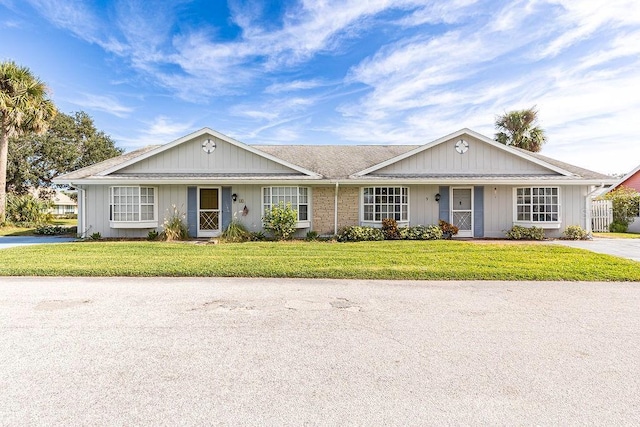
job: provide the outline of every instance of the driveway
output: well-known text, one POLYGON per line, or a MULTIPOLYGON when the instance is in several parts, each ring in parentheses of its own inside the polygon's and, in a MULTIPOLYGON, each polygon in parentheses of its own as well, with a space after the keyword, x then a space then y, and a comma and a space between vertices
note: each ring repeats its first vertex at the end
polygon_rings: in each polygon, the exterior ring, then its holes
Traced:
POLYGON ((4 249, 12 247, 28 245, 41 244, 57 243, 68 242, 76 240, 75 238, 54 236, 0 236, 0 249, 4 249))
POLYGON ((507 425, 635 425, 640 418, 640 283, 518 282, 413 282, 275 279, 157 278, 0 278, 0 391, 0 425, 507 425))
POLYGON ((640 239, 619 239, 595 238, 592 240, 580 241, 558 240, 551 241, 554 244, 558 244, 571 247, 584 249, 599 253, 607 254, 629 259, 640 262, 640 239))

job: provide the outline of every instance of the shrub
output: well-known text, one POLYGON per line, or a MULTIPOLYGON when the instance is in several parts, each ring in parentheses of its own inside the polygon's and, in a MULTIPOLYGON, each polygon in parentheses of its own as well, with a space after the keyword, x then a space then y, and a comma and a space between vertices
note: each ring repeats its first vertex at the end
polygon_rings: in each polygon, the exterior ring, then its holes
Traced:
POLYGON ((610 224, 609 229, 610 232, 619 233, 626 233, 628 230, 628 224, 627 222, 617 221, 615 220, 610 224))
POLYGON ((459 228, 458 227, 443 220, 439 220, 439 221, 438 225, 442 232, 443 238, 450 239, 459 232, 459 228))
POLYGON ((20 195, 9 194, 7 194, 6 217, 6 222, 28 227, 49 222, 52 220, 52 215, 46 211, 53 205, 51 201, 44 200, 37 198, 30 194, 20 195))
POLYGON ((622 186, 604 195, 604 198, 612 201, 613 215, 613 223, 616 224, 616 230, 622 230, 624 227, 624 231, 614 231, 617 232, 626 232, 629 224, 634 220, 634 218, 640 215, 639 211, 640 207, 640 194, 634 189, 622 186))
POLYGON ((167 241, 188 240, 188 228, 185 222, 186 214, 178 209, 176 205, 172 205, 172 211, 167 219, 166 216, 163 223, 163 230, 160 235, 162 239, 167 241))
POLYGON ((149 241, 153 241, 158 239, 159 235, 158 231, 156 230, 151 230, 148 232, 147 239, 149 241))
POLYGON ((543 240, 545 237, 544 231, 542 228, 534 227, 529 228, 520 226, 514 225, 506 234, 507 239, 516 240, 543 240))
POLYGON ((382 220, 382 230, 385 240, 396 240, 400 239, 400 237, 396 220, 392 218, 386 218, 382 220))
POLYGON ((581 227, 577 225, 571 225, 573 226, 568 226, 565 230, 563 234, 565 239, 570 240, 586 240, 589 236, 586 230, 581 227))
POLYGON ((40 225, 34 230, 34 234, 43 235, 54 235, 73 234, 77 234, 77 226, 67 227, 56 225, 40 225))
POLYGON ((249 239, 252 241, 263 241, 267 240, 267 238, 264 233, 265 232, 259 231, 255 231, 257 232, 250 232, 249 235, 249 239))
POLYGON ((263 219, 265 230, 270 231, 277 240, 285 240, 291 238, 296 231, 297 211, 292 208, 290 202, 285 205, 282 202, 277 205, 273 205, 270 210, 266 211, 263 219))
POLYGON ((442 231, 440 227, 435 225, 425 226, 419 226, 412 227, 404 227, 399 229, 399 234, 401 239, 408 240, 435 240, 442 239, 443 235, 442 231))
POLYGON ((308 231, 306 234, 305 240, 308 241, 314 241, 318 240, 318 233, 315 231, 308 231))
POLYGON ((100 232, 95 232, 91 234, 90 237, 91 240, 100 240, 102 237, 100 232))
POLYGON ((235 243, 240 243, 245 242, 251 239, 251 235, 244 224, 239 221, 234 219, 227 227, 221 236, 228 242, 235 243))
POLYGON ((352 226, 347 227, 340 232, 338 236, 338 241, 343 242, 373 241, 379 241, 384 240, 384 235, 381 229, 372 227, 352 226))

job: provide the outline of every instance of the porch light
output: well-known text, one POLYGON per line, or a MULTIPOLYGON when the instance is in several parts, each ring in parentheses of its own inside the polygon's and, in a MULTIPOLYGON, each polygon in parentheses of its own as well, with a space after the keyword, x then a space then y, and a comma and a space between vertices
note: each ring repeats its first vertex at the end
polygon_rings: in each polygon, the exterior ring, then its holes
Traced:
POLYGON ((438 202, 440 201, 441 196, 438 192, 435 196, 435 201, 438 202))
POLYGON ((236 202, 238 197, 236 193, 234 193, 233 192, 232 197, 233 202, 236 202))

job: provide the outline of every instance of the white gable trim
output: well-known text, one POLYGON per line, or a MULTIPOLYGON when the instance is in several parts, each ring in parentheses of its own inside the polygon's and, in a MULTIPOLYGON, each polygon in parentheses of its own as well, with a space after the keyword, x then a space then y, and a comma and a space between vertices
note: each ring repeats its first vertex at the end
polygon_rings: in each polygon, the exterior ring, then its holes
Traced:
POLYGON ((350 176, 354 178, 361 177, 419 153, 429 149, 447 141, 466 135, 476 138, 500 150, 506 151, 515 156, 536 164, 565 176, 576 176, 570 172, 536 158, 512 149, 505 145, 497 142, 485 136, 467 128, 464 128, 458 131, 440 138, 417 148, 373 166, 350 176))
POLYGON ((98 173, 94 176, 105 176, 127 167, 165 151, 184 143, 207 134, 222 140, 230 144, 294 170, 308 176, 315 178, 322 178, 322 176, 316 173, 293 164, 252 147, 209 128, 204 128, 154 149, 134 158, 98 173))

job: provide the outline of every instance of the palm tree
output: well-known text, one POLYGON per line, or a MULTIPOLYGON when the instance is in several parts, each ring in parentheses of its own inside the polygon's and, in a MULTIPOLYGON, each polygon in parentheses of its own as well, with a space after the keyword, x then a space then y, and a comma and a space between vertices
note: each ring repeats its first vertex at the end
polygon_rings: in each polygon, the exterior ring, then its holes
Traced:
POLYGON ((547 139, 544 130, 537 125, 537 116, 538 112, 534 106, 528 109, 512 111, 496 117, 495 125, 498 131, 495 136, 495 140, 506 145, 510 145, 530 151, 535 152, 539 152, 547 139))
POLYGON ((49 122, 55 115, 57 111, 53 103, 47 98, 48 90, 45 84, 32 74, 28 68, 20 66, 12 61, 0 62, 0 223, 3 223, 6 217, 6 184, 8 153, 9 138, 28 132, 41 133, 46 131, 49 122))

